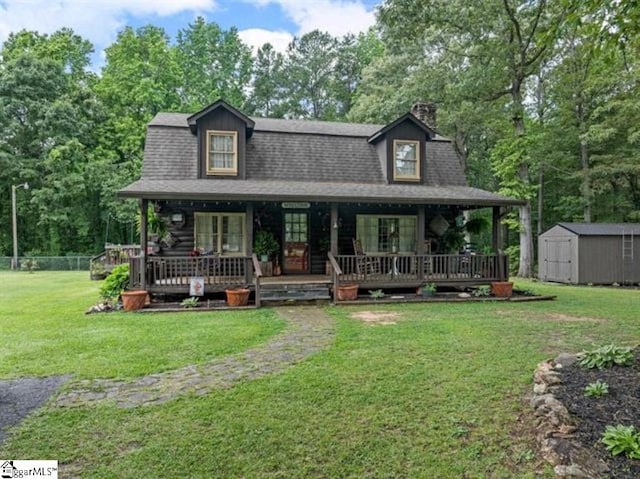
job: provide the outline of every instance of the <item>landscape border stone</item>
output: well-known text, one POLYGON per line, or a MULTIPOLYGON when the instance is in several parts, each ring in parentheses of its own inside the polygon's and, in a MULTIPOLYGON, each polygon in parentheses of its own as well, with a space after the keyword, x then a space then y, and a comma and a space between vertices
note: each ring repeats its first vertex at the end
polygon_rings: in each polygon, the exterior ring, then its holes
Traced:
POLYGON ((562 353, 555 359, 539 363, 534 373, 533 393, 530 400, 536 419, 536 436, 544 459, 553 466, 556 477, 563 478, 600 479, 606 477, 609 468, 602 460, 595 458, 591 452, 576 441, 574 434, 577 428, 574 420, 567 409, 554 394, 562 384, 562 380, 558 371, 573 364, 577 361, 577 355, 562 353))

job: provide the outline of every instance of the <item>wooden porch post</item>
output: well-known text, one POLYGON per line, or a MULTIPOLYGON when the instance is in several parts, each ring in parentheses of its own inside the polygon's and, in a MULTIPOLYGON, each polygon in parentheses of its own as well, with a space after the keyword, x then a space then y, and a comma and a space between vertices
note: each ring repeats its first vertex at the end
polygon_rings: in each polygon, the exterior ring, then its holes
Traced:
MULTIPOLYGON (((251 257, 253 253, 254 219, 254 206, 252 202, 247 202, 246 209, 246 242, 247 240, 246 248, 247 256, 251 257)), ((253 276, 252 271, 253 265, 252 261, 247 261, 247 265, 245 273, 245 280, 247 284, 251 284, 253 280, 253 276)))
MULTIPOLYGON (((418 205, 417 216, 417 245, 416 251, 418 255, 425 255, 424 247, 425 239, 426 217, 425 205, 418 205)), ((421 282, 424 278, 424 259, 422 256, 417 262, 418 271, 417 272, 418 278, 421 282)))
POLYGON ((146 275, 147 269, 147 256, 148 234, 148 200, 143 198, 139 201, 140 207, 140 244, 141 248, 140 253, 140 276, 139 280, 141 289, 146 291, 147 285, 147 279, 146 275))
POLYGON ((502 245, 500 239, 500 228, 501 208, 495 205, 492 209, 492 249, 495 254, 499 254, 502 249, 502 245))
POLYGON ((338 253, 338 229, 339 221, 338 212, 338 208, 337 204, 333 203, 331 204, 330 223, 330 250, 335 257, 338 253))

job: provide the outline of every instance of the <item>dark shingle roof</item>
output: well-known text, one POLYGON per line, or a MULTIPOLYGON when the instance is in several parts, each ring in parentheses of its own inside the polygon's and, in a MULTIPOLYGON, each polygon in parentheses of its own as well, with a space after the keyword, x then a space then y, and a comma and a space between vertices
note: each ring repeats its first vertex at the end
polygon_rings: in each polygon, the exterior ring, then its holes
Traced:
POLYGON ((142 178, 153 180, 166 178, 183 179, 197 178, 197 139, 188 128, 174 128, 166 127, 149 127, 147 133, 142 170, 142 178))
MULTIPOLYGON (((385 127, 385 125, 373 124, 364 124, 322 121, 249 117, 255 122, 254 131, 263 131, 297 133, 340 136, 369 137, 385 127)), ((148 126, 188 127, 188 122, 189 114, 160 112, 149 122, 148 126)), ((444 137, 437 135, 435 139, 446 141, 444 137)))
POLYGON ((149 123, 142 172, 142 179, 121 190, 120 195, 126 197, 228 199, 286 199, 328 201, 388 201, 408 203, 429 203, 495 206, 521 204, 516 200, 466 186, 464 171, 450 141, 439 138, 425 143, 426 175, 425 185, 403 184, 386 184, 384 171, 376 147, 367 141, 369 137, 382 129, 384 125, 256 118, 253 134, 246 144, 246 180, 228 179, 198 178, 198 139, 189 129, 188 114, 176 113, 160 113, 149 123))
POLYGON ((246 147, 247 179, 255 179, 266 180, 273 179, 305 181, 356 181, 366 183, 380 183, 384 181, 375 147, 367 143, 366 138, 350 137, 335 137, 269 132, 255 132, 246 147))
MULTIPOLYGON (((256 131, 248 142, 246 147, 247 179, 286 179, 293 180, 380 183, 385 180, 375 147, 367 142, 367 137, 309 135, 290 133, 256 131)), ((197 164, 197 137, 186 127, 153 126, 148 128, 142 173, 143 179, 198 179, 197 164)), ((449 142, 427 142, 425 147, 427 167, 427 185, 465 185, 465 176, 461 165, 449 142)))
POLYGON ((257 200, 270 201, 274 200, 336 201, 392 202, 411 204, 452 204, 466 206, 496 206, 518 204, 516 200, 475 188, 464 186, 429 186, 394 184, 375 184, 270 180, 234 180, 212 179, 172 180, 152 180, 144 179, 133 183, 120 191, 119 195, 123 197, 143 197, 159 199, 163 198, 202 200, 257 200))
POLYGON ((628 234, 640 235, 640 223, 558 223, 558 225, 578 235, 587 236, 613 236, 622 235, 623 233, 628 234))

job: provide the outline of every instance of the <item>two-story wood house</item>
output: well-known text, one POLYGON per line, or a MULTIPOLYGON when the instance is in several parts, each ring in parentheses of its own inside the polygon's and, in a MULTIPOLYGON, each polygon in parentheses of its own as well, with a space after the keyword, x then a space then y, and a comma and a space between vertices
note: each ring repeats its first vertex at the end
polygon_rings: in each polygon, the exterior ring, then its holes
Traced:
POLYGON ((133 262, 134 283, 152 292, 188 292, 188 279, 193 276, 205 277, 206 291, 215 291, 235 282, 253 284, 258 265, 252 259, 253 237, 259 229, 271 232, 280 246, 274 258, 284 275, 325 275, 328 267, 336 282, 349 280, 371 287, 413 286, 429 281, 440 283, 478 283, 505 278, 504 258, 500 256, 499 219, 505 207, 521 204, 516 200, 468 186, 465 173, 450 140, 440 136, 419 117, 425 104, 418 105, 418 116, 409 112, 387 125, 357 124, 283 119, 251 118, 220 99, 196 114, 159 113, 148 125, 141 179, 121 190, 120 197, 140 199, 143 252, 147 251, 147 207, 151 203, 170 228, 160 253, 144 254, 133 262), (463 259, 447 250, 441 238, 463 211, 492 207, 494 254, 463 259))

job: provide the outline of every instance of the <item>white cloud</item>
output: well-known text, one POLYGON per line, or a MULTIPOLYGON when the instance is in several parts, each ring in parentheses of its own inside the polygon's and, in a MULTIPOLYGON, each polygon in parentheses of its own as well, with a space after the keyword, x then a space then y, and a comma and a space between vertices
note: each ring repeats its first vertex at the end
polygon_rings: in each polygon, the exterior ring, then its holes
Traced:
POLYGON ((360 0, 310 0, 306 1, 296 0, 252 0, 252 3, 264 6, 273 3, 278 4, 286 15, 298 26, 298 36, 316 29, 327 32, 335 36, 340 36, 350 33, 356 34, 366 30, 375 23, 375 16, 373 10, 369 11, 360 0))
POLYGON ((114 39, 116 31, 124 26, 126 14, 138 17, 148 15, 167 16, 183 12, 207 12, 216 9, 216 0, 39 0, 0 0, 0 42, 4 41, 11 32, 16 32, 22 29, 33 30, 43 33, 51 33, 63 27, 70 27, 81 36, 90 40, 98 47, 105 45, 114 39))
POLYGON ((284 52, 289 44, 293 39, 293 35, 285 30, 274 31, 258 28, 250 28, 252 29, 241 30, 238 33, 242 41, 251 47, 255 56, 257 49, 266 43, 270 43, 276 51, 284 52))

